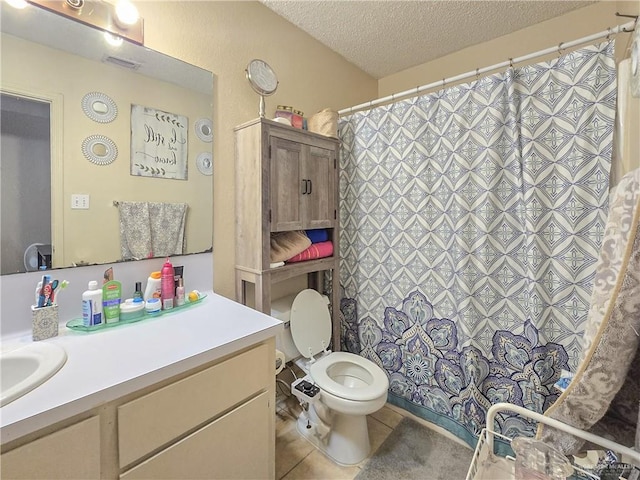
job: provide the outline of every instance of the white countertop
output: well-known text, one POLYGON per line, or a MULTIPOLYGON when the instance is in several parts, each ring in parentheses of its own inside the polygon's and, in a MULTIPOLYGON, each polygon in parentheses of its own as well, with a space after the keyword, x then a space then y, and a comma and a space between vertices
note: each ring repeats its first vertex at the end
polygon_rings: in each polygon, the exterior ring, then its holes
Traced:
MULTIPOLYGON (((89 333, 73 331, 61 326, 59 336, 44 341, 62 346, 67 352, 67 361, 58 373, 37 388, 0 409, 0 432, 2 444, 57 422, 227 355, 278 334, 283 327, 280 321, 211 292, 204 292, 207 296, 202 302, 189 308, 143 321, 89 333)), ((3 350, 31 343, 30 335, 3 346, 3 350)))

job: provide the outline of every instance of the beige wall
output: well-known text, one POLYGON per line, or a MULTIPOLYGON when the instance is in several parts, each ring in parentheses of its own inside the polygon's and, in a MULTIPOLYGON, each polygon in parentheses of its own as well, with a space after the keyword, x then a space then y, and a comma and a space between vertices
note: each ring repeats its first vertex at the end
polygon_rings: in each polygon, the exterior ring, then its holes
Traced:
POLYGON ((56 108, 62 112, 61 124, 54 128, 60 133, 62 163, 51 172, 56 177, 52 186, 55 207, 53 213, 54 232, 53 243, 55 247, 54 266, 67 266, 78 262, 99 263, 113 262, 121 258, 118 210, 112 201, 145 201, 187 203, 189 207, 186 226, 187 252, 201 252, 211 247, 212 215, 209 200, 212 194, 211 177, 198 173, 195 160, 199 152, 210 151, 211 144, 201 142, 192 131, 193 122, 202 117, 211 118, 211 97, 165 82, 152 79, 115 66, 89 60, 7 35, 2 35, 2 88, 52 97, 56 108), (185 116, 189 120, 188 149, 188 177, 187 181, 134 176, 130 174, 130 139, 131 135, 130 108, 132 104, 142 105, 185 116), (83 96, 92 91, 103 92, 113 99, 118 109, 118 115, 114 121, 107 123, 96 123, 83 114, 81 104, 83 96), (84 139, 93 134, 103 135, 114 141, 119 154, 113 163, 103 166, 92 164, 82 155, 81 146, 84 139), (71 210, 71 194, 90 194, 90 210, 71 210))
MULTIPOLYGON (((610 27, 632 20, 615 17, 615 12, 638 15, 640 8, 640 2, 604 1, 572 12, 481 44, 475 45, 446 56, 380 79, 378 95, 382 97, 447 78, 502 62, 540 50, 605 30, 610 27)), ((620 60, 628 46, 630 38, 629 33, 616 36, 616 56, 620 60)))
POLYGON ((216 75, 213 118, 214 124, 214 288, 217 293, 234 298, 235 221, 234 200, 234 158, 233 127, 258 116, 259 97, 250 87, 245 77, 244 69, 251 59, 260 58, 268 62, 278 75, 279 87, 275 95, 266 99, 266 115, 272 117, 278 104, 290 105, 304 112, 306 117, 322 108, 329 107, 340 109, 377 97, 377 81, 257 2, 167 2, 145 1, 136 3, 145 22, 145 45, 211 71, 216 75))

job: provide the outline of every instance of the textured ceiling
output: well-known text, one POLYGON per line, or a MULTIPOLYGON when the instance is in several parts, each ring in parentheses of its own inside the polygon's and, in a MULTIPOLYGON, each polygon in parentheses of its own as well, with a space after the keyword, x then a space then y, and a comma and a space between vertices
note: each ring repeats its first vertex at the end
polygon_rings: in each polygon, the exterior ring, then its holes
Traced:
POLYGON ((309 34, 375 78, 381 78, 446 55, 475 44, 481 43, 594 3, 590 1, 531 1, 521 0, 479 1, 474 0, 462 1, 455 0, 437 1, 432 0, 410 1, 389 0, 383 1, 363 1, 261 0, 264 5, 309 34))

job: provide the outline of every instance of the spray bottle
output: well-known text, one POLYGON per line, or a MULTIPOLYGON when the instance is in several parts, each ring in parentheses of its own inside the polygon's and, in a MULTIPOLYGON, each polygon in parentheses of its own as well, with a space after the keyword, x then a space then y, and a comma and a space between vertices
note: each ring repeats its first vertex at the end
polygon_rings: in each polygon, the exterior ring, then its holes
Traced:
POLYGON ((174 269, 168 257, 167 257, 161 271, 161 293, 162 309, 167 310, 173 308, 174 304, 175 287, 174 278, 174 269))

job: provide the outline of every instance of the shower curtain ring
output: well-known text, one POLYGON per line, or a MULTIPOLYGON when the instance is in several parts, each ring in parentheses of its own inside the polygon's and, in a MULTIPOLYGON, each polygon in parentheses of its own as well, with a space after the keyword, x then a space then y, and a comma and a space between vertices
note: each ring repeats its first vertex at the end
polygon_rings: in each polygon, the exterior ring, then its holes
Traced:
POLYGON ((562 46, 563 44, 563 42, 560 42, 558 45, 558 55, 561 56, 563 52, 562 46))
POLYGON ((446 87, 445 86, 445 78, 443 78, 442 81, 442 88, 446 87))
POLYGON ((476 80, 479 80, 479 68, 476 68, 476 80))
POLYGON ((509 62, 510 68, 513 68, 514 66, 513 62, 513 58, 509 58, 509 62))
POLYGON ((612 33, 611 27, 607 27, 607 31, 608 33, 606 39, 607 41, 611 39, 610 38, 612 33))

